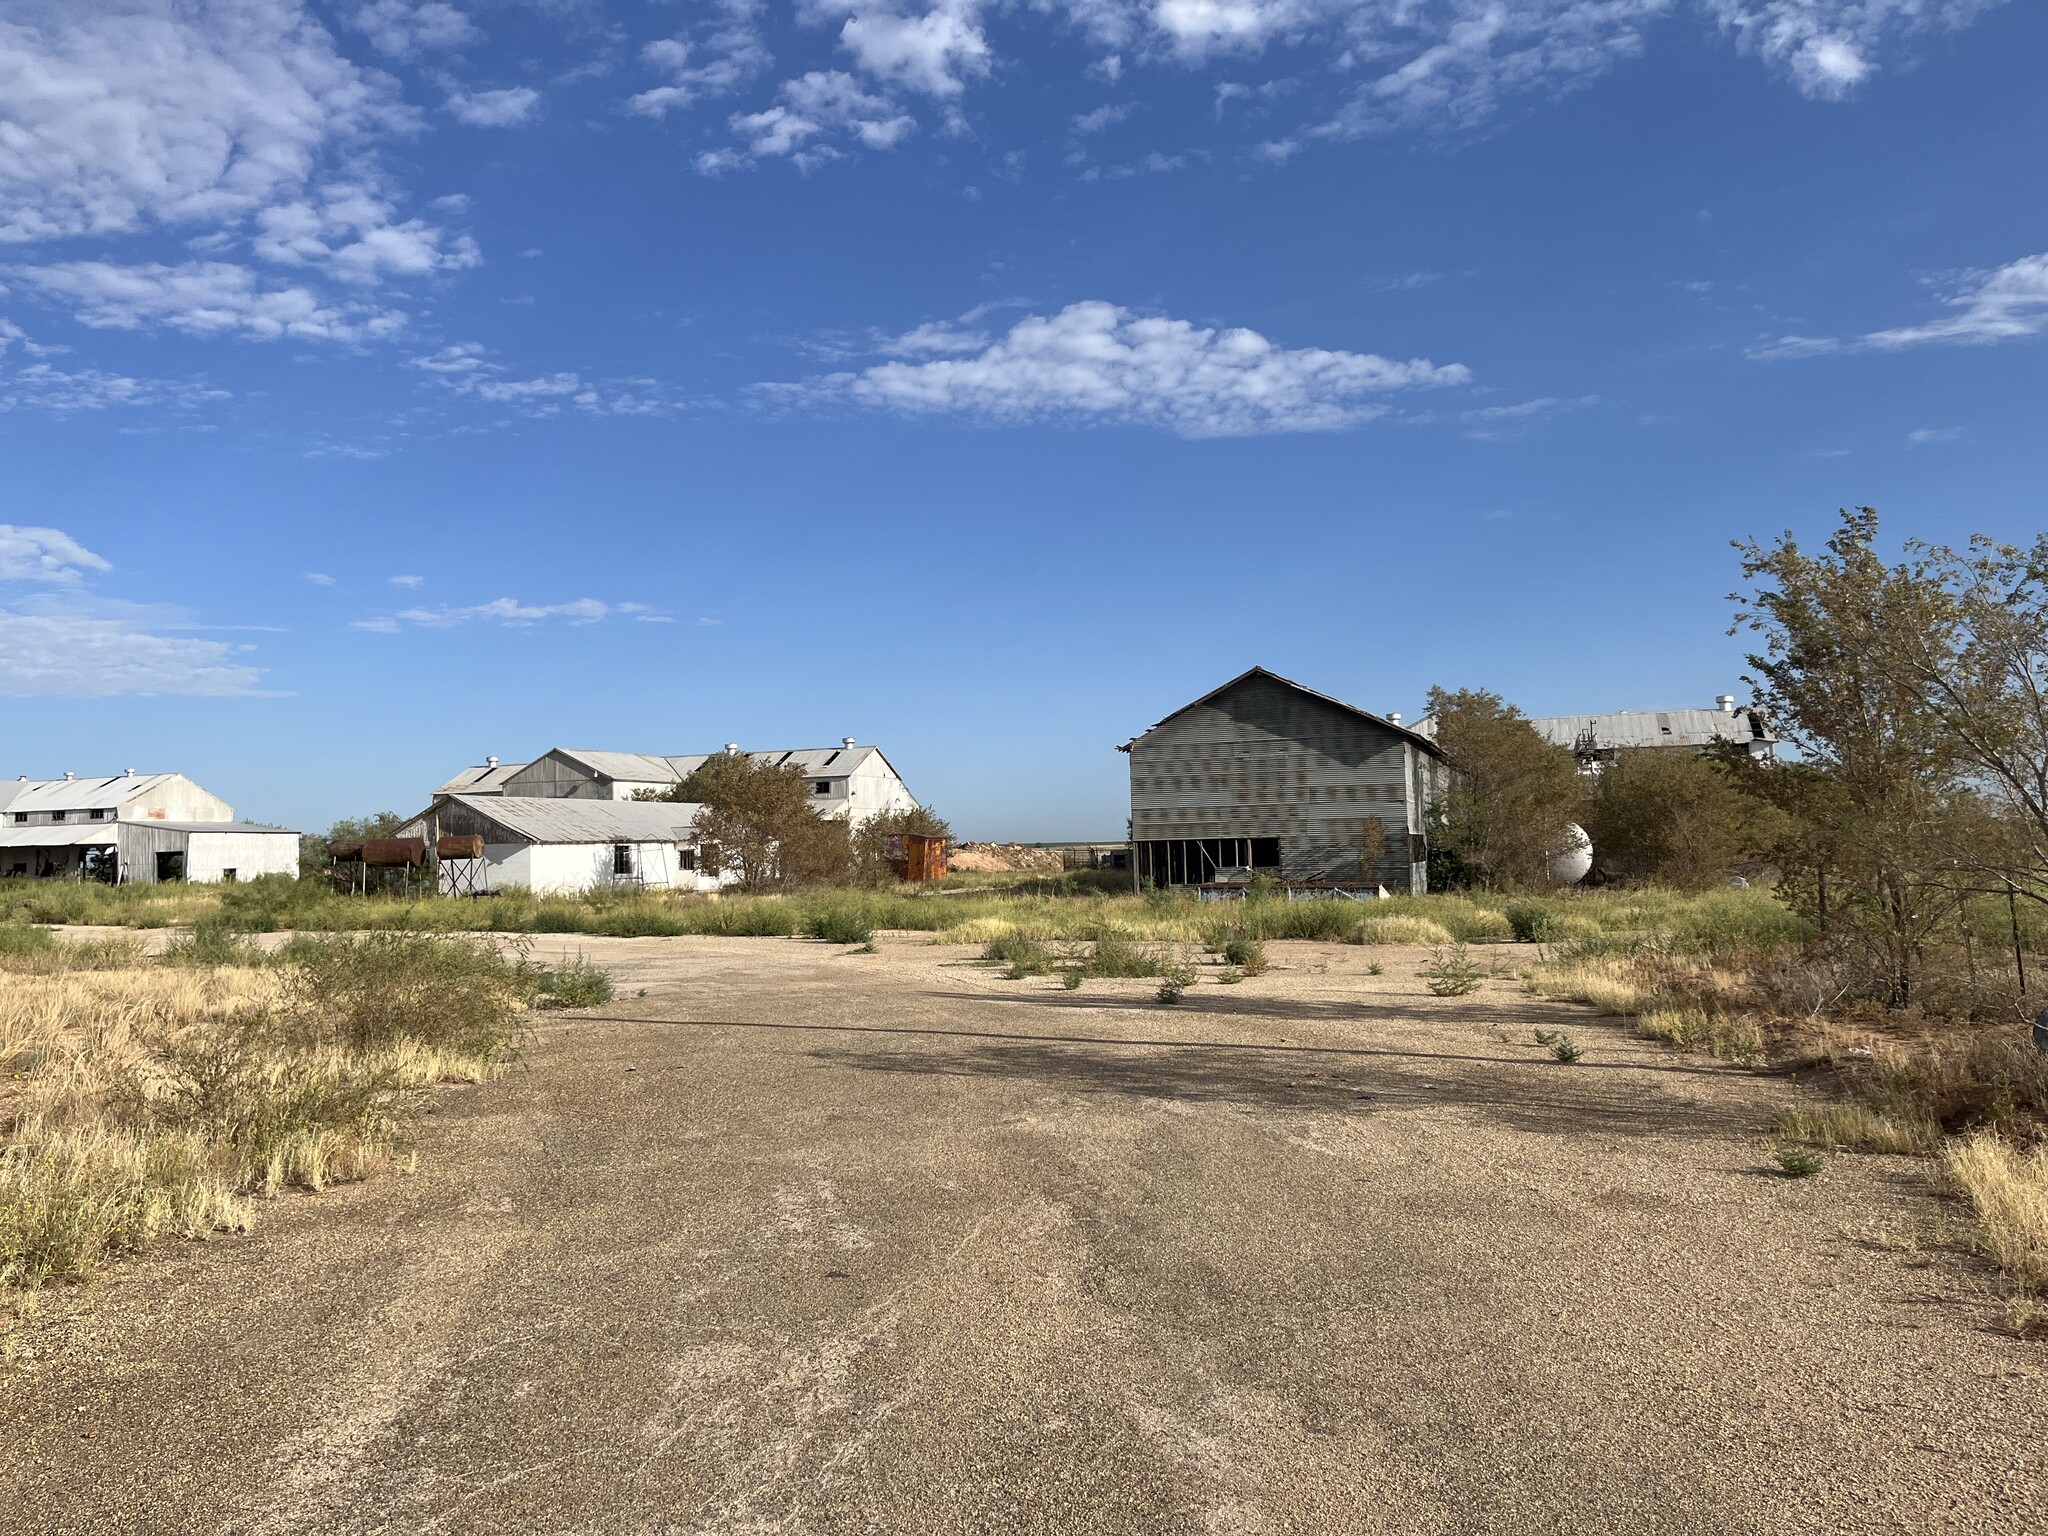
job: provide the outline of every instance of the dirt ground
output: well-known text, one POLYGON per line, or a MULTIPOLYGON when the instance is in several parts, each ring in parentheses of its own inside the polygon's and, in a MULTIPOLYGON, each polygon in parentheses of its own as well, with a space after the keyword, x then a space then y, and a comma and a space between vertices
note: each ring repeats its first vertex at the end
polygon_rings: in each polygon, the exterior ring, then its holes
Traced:
POLYGON ((544 954, 579 948, 615 973, 617 1003, 550 1021, 508 1078, 446 1093, 420 1129, 418 1173, 267 1205, 253 1235, 167 1247, 47 1306, 25 1365, 0 1378, 0 1530, 9 1533, 504 1533, 591 1536, 793 1533, 2036 1533, 2048 1531, 2048 1349, 1994 1331, 1999 1286, 1959 1240, 1960 1218, 1909 1160, 1841 1157, 1806 1182, 1773 1177, 1763 1140, 1785 1088, 1656 1046, 1501 980, 1462 1000, 1427 996, 1414 951, 1275 944, 1276 972, 1163 1008, 1143 982, 1006 982, 958 949, 902 937, 868 957, 801 940, 543 940, 544 954), (1572 1029, 1587 1056, 1565 1067, 1533 1044, 1534 1027, 1572 1029))

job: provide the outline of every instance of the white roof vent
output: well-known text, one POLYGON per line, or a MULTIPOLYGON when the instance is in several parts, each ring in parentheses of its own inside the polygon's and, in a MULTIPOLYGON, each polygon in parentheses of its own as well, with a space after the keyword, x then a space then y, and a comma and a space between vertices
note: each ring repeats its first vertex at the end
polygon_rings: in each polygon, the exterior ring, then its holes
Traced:
POLYGON ((1398 712, 1393 712, 1386 717, 1391 724, 1398 726, 1402 724, 1402 715, 1398 712))
POLYGON ((1735 711, 1735 695, 1724 694, 1717 696, 1716 702, 1719 712, 1732 715, 1735 711))
POLYGON ((486 761, 486 767, 490 769, 495 769, 499 764, 499 758, 495 756, 487 756, 486 761))
POLYGON ((728 754, 737 754, 741 751, 739 744, 730 742, 724 745, 724 751, 728 754))
POLYGON ((71 771, 66 771, 62 774, 65 781, 74 781, 76 777, 75 773, 71 771))
POLYGON ((847 749, 853 748, 856 744, 856 738, 851 736, 842 738, 842 746, 847 749))

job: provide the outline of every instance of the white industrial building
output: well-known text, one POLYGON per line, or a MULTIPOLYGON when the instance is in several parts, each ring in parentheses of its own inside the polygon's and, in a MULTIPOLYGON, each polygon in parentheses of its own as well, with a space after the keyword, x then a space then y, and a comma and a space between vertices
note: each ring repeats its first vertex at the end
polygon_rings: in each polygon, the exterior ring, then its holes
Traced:
POLYGON ((268 874, 298 875, 299 833, 235 821, 232 807, 181 774, 142 774, 129 770, 117 776, 82 778, 67 773, 61 779, 0 781, 0 877, 89 878, 125 883, 237 881, 268 874))
MULTIPOLYGON (((656 755, 556 748, 527 763, 505 763, 494 757, 455 776, 436 790, 436 795, 627 801, 669 791, 714 754, 656 755)), ((879 747, 859 745, 849 736, 838 747, 748 752, 751 762, 801 768, 819 815, 848 821, 854 827, 883 812, 915 809, 918 803, 879 747)), ((724 749, 737 754, 737 744, 724 749)))
POLYGON ((693 830, 700 807, 694 804, 567 797, 547 798, 492 794, 441 794, 426 812, 398 830, 399 837, 421 837, 438 846, 444 839, 480 837, 483 845, 482 869, 457 871, 445 852, 441 857, 444 886, 478 890, 529 889, 539 894, 574 894, 606 886, 712 892, 731 878, 703 868, 693 830))

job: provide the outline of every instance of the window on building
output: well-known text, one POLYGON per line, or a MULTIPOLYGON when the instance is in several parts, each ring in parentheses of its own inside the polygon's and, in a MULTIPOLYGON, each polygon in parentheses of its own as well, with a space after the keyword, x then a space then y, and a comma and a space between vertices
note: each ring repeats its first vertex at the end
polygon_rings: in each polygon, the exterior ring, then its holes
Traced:
POLYGON ((67 812, 61 810, 57 810, 50 813, 50 819, 52 823, 61 823, 67 820, 67 812))
POLYGON ((613 849, 613 862, 612 873, 616 876, 626 876, 634 873, 633 856, 633 844, 616 844, 613 849))
POLYGON ((237 870, 232 867, 222 869, 221 877, 222 883, 235 883, 237 879, 237 870))
POLYGON ((812 790, 814 795, 823 796, 831 794, 830 781, 822 780, 813 781, 812 790))
POLYGON ((694 872, 698 867, 698 857, 696 849, 686 848, 681 848, 678 855, 678 867, 685 872, 694 872))
POLYGON ((13 819, 16 824, 25 824, 29 822, 30 818, 29 813, 23 812, 18 812, 13 814, 13 819))
POLYGON ((107 811, 103 809, 93 809, 88 812, 88 816, 90 820, 98 821, 106 819, 107 811))

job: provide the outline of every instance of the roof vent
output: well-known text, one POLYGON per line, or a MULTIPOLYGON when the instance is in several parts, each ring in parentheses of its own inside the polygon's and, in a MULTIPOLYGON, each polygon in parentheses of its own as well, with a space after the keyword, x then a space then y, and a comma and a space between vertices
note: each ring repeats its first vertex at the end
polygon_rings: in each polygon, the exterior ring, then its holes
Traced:
POLYGON ((843 748, 852 749, 856 744, 856 737, 848 736, 841 739, 843 748))
POLYGON ((1716 697, 1716 702, 1719 712, 1732 715, 1735 711, 1735 695, 1723 694, 1716 697))
POLYGON ((1392 724, 1399 727, 1402 723, 1402 715, 1398 712, 1392 712, 1385 718, 1392 724))
POLYGON ((135 770, 131 767, 123 769, 123 777, 131 778, 135 777, 135 770))
POLYGON ((495 756, 487 756, 486 761, 486 767, 490 769, 495 769, 499 764, 499 758, 495 756))
POLYGON ((728 754, 737 754, 741 751, 739 744, 730 742, 724 745, 724 751, 728 754))
POLYGON ((62 774, 65 781, 74 781, 76 777, 75 773, 71 771, 66 771, 62 774))

